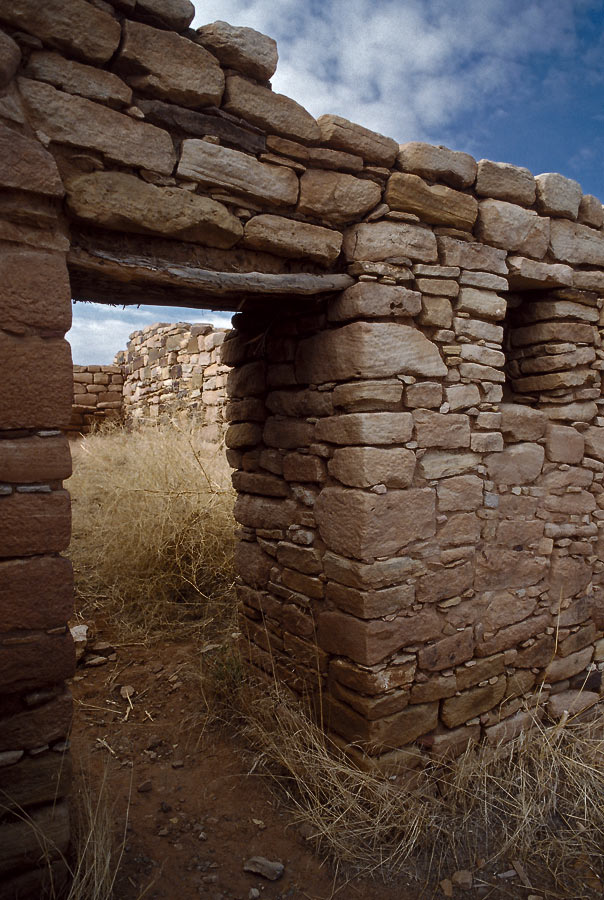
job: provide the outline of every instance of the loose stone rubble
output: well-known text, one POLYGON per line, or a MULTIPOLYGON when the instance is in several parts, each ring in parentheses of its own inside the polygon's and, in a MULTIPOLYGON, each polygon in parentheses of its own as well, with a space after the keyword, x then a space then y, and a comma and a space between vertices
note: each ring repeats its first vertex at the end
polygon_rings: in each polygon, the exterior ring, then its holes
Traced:
MULTIPOLYGON (((314 119, 296 103, 269 90, 277 52, 271 39, 221 22, 190 31, 193 9, 188 0, 53 1, 0 0, 0 225, 2 393, 0 397, 0 789, 26 781, 38 787, 26 796, 39 830, 64 851, 69 837, 65 753, 72 705, 63 685, 74 669, 73 643, 67 629, 71 591, 69 564, 60 555, 69 541, 68 454, 60 429, 70 424, 73 378, 67 342, 71 299, 232 309, 234 330, 222 345, 220 366, 230 366, 227 443, 237 491, 241 619, 250 665, 320 703, 325 727, 359 765, 390 773, 463 750, 469 741, 506 741, 530 725, 527 707, 555 719, 599 698, 604 657, 603 549, 604 507, 603 349, 604 241, 602 204, 563 175, 543 174, 416 142, 402 145, 334 115, 314 119)), ((34 832, 0 819, 0 875, 3 894, 38 895, 43 879, 34 832)))

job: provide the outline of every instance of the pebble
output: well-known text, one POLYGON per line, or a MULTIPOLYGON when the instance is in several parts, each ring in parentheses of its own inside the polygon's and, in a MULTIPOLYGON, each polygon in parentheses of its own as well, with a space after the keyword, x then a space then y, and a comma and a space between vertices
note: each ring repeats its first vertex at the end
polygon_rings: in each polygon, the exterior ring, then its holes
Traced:
POLYGON ((98 667, 107 664, 108 660, 106 656, 93 656, 85 659, 84 665, 88 667, 98 667))
POLYGON ((137 787, 137 792, 144 793, 152 791, 152 783, 150 779, 147 779, 139 784, 137 787))
POLYGON ((247 860, 244 864, 244 871, 257 874, 269 880, 274 881, 278 880, 283 876, 285 867, 280 861, 271 861, 264 857, 256 856, 247 860))

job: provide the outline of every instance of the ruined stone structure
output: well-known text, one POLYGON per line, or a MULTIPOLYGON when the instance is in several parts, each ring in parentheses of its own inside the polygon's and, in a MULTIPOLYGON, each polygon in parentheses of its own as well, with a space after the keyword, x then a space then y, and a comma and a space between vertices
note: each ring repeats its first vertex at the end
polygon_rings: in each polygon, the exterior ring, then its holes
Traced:
MULTIPOLYGON (((66 624, 71 608, 71 567, 61 555, 69 541, 69 498, 60 485, 71 469, 62 429, 71 419, 72 371, 68 343, 71 298, 235 310, 235 328, 223 347, 222 362, 230 367, 227 441, 238 495, 240 594, 252 663, 314 698, 320 689, 325 726, 363 766, 409 765, 477 739, 502 740, 526 726, 525 706, 537 702, 552 715, 598 700, 604 646, 602 523, 604 519, 601 312, 604 289, 604 236, 601 204, 570 180, 416 143, 402 144, 332 115, 315 120, 294 101, 269 90, 277 59, 275 42, 250 30, 215 22, 195 32, 187 30, 193 11, 188 0, 49 0, 0 0, 0 239, 0 353, 3 387, 0 397, 0 786, 63 851, 69 840, 65 751, 72 707, 63 682, 73 672, 74 654, 66 624)), ((0 820, 0 868, 3 896, 39 894, 43 873, 35 834, 8 815, 0 820)))
POLYGON ((65 430, 68 435, 77 435, 86 434, 103 423, 110 421, 121 421, 123 416, 123 369, 117 365, 106 366, 96 365, 83 366, 74 365, 73 370, 74 392, 71 421, 65 430))

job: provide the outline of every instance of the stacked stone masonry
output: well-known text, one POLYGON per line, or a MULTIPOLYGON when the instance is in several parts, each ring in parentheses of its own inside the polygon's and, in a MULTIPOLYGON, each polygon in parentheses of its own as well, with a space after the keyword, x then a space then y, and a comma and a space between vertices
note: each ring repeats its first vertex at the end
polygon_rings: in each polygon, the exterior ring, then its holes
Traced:
MULTIPOLYGON (((65 752, 71 709, 63 684, 73 671, 73 650, 66 626, 71 604, 70 566, 61 555, 69 541, 68 451, 60 432, 71 420, 73 378, 68 344, 71 299, 234 310, 235 330, 224 343, 221 364, 230 366, 227 441, 238 495, 240 598, 251 663, 313 698, 321 691, 326 727, 360 764, 390 769, 462 749, 469 740, 505 741, 527 726, 530 705, 553 718, 598 701, 603 667, 604 403, 601 392, 604 267, 603 205, 571 180, 416 142, 401 144, 334 115, 313 119, 299 104, 269 88, 278 57, 272 39, 219 21, 192 31, 189 0, 51 0, 0 0, 0 239, 1 243, 0 552, 0 783, 63 851, 69 838, 65 752)), ((44 877, 34 840, 9 813, 0 818, 0 874, 4 896, 39 895, 44 877)))
POLYGON ((87 434, 105 422, 121 422, 123 415, 123 395, 124 379, 122 369, 119 365, 104 366, 96 365, 83 366, 73 365, 74 394, 71 420, 66 430, 69 435, 87 434))

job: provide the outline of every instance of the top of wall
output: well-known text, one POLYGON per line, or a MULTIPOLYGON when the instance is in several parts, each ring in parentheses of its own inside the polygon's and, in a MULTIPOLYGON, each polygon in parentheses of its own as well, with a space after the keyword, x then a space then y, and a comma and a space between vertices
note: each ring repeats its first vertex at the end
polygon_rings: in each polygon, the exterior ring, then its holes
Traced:
POLYGON ((381 277, 396 277, 401 265, 442 263, 460 253, 450 241, 492 247, 490 271, 512 276, 512 286, 572 286, 587 290, 604 286, 604 221, 601 201, 583 193, 577 181, 552 173, 534 176, 525 168, 471 158, 468 154, 417 142, 402 144, 335 115, 314 118, 294 100, 272 91, 269 81, 278 61, 275 41, 253 30, 216 22, 193 31, 189 27, 194 11, 188 0, 113 0, 99 5, 85 0, 57 0, 41 8, 37 0, 0 2, 6 63, 1 74, 4 83, 18 77, 0 104, 0 135, 7 160, 38 153, 39 184, 21 183, 16 164, 13 188, 40 193, 47 201, 64 195, 65 233, 45 232, 42 219, 36 226, 39 245, 67 250, 75 298, 235 309, 244 297, 306 296, 344 288, 369 265, 381 264, 381 277))

